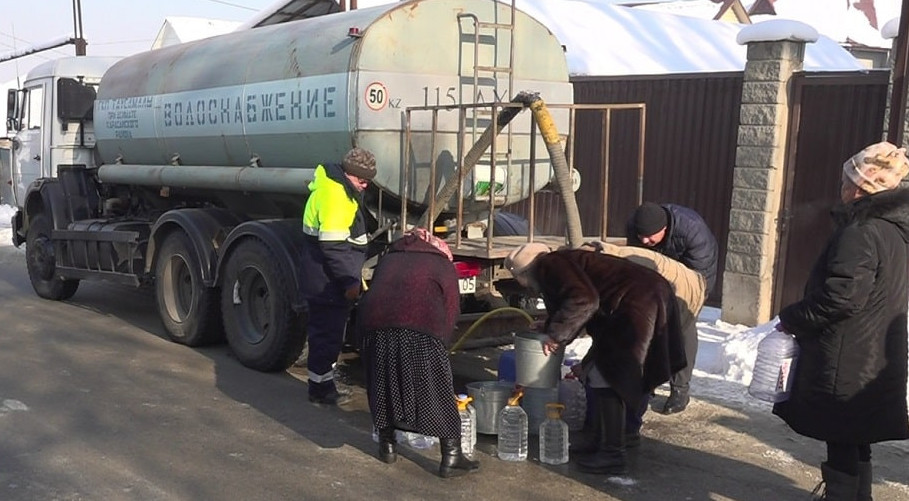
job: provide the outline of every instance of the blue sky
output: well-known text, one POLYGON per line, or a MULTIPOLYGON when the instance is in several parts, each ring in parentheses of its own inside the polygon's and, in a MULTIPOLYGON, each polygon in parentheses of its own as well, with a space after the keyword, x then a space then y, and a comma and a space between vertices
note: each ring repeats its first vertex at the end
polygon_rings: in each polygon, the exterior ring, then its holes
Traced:
MULTIPOLYGON (((222 20, 245 21, 263 9, 275 5, 278 0, 81 0, 83 34, 88 43, 87 54, 122 56, 148 50, 167 16, 199 17, 222 20)), ((3 4, 3 14, 0 18, 0 56, 31 46, 73 34, 73 0, 5 0, 3 4)), ((56 49, 6 62, 0 63, 0 83, 6 82, 26 73, 30 68, 52 58, 74 54, 74 46, 68 45, 56 49)))

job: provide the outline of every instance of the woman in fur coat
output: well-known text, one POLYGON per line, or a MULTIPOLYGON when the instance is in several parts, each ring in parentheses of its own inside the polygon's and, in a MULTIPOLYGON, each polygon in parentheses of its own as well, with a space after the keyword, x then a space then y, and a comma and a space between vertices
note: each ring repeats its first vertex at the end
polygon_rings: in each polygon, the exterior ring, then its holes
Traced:
POLYGON ((621 474, 626 471, 625 450, 625 407, 637 409, 642 399, 686 364, 679 324, 679 312, 672 286, 657 272, 625 259, 579 249, 553 251, 541 243, 528 243, 512 251, 506 259, 505 266, 520 284, 542 295, 548 314, 543 331, 551 338, 542 346, 546 355, 574 340, 583 329, 592 337, 592 346, 582 363, 587 373, 587 381, 593 392, 594 418, 599 440, 597 452, 578 461, 579 468, 592 473, 621 474))

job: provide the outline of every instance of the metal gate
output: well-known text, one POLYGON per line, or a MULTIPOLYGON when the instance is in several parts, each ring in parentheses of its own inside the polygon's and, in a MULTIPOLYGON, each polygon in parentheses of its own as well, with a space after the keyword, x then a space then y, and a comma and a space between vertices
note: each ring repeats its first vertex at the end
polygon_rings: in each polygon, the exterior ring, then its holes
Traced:
POLYGON ((794 76, 790 134, 787 143, 787 159, 779 227, 780 235, 774 284, 773 311, 800 299, 811 267, 835 228, 829 214, 831 209, 839 200, 842 165, 847 158, 867 145, 881 140, 883 136, 884 114, 887 98, 888 71, 872 71, 865 73, 801 73, 794 76))

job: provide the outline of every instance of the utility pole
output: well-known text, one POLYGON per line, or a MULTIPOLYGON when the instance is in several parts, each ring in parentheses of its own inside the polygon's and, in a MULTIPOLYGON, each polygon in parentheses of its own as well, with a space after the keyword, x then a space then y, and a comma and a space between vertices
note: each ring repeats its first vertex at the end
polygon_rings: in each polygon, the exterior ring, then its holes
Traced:
POLYGON ((890 111, 887 134, 887 140, 898 146, 903 146, 904 124, 906 112, 907 82, 907 70, 909 70, 909 40, 907 33, 909 29, 909 0, 902 0, 899 25, 895 51, 892 79, 892 87, 890 105, 890 111))
POLYGON ((87 44, 83 36, 81 8, 81 0, 73 0, 74 31, 75 56, 86 56, 86 48, 87 44))

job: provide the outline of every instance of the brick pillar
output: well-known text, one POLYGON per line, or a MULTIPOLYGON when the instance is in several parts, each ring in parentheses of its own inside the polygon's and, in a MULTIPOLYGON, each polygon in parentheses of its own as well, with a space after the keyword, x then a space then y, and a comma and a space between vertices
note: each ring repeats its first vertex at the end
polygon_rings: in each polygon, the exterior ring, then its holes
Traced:
MULTIPOLYGON (((893 40, 888 60, 890 71, 886 104, 885 108, 883 128, 881 139, 883 141, 887 140, 890 116, 890 110, 892 99, 892 95, 894 75, 893 69, 894 69, 897 39, 893 37, 893 40)), ((903 125, 903 147, 909 147, 909 113, 905 113, 903 125)), ((905 187, 905 179, 903 182, 905 187)))
POLYGON ((802 69, 806 42, 812 41, 789 35, 786 40, 748 40, 735 164, 725 271, 723 279, 722 321, 755 326, 768 321, 777 313, 771 311, 778 238, 777 220, 781 204, 788 132, 792 74, 802 69))

